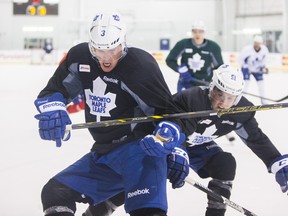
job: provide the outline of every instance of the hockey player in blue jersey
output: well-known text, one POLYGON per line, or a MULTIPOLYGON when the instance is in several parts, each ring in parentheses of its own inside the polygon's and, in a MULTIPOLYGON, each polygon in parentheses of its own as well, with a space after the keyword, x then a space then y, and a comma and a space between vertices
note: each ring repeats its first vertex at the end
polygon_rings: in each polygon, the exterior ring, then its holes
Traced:
MULTIPOLYGON (((39 134, 42 139, 55 141, 58 147, 62 146, 62 141, 67 141, 71 136, 70 131, 66 131, 66 125, 72 124, 65 106, 79 94, 83 91, 85 103, 85 122, 91 122, 159 114, 179 112, 157 63, 153 56, 141 49, 126 46, 126 30, 121 16, 118 12, 107 13, 100 12, 95 16, 90 29, 90 42, 79 44, 71 48, 35 101, 35 105, 39 113, 35 117, 39 122, 39 134)), ((167 172, 167 155, 185 154, 185 150, 179 145, 186 139, 179 127, 183 127, 183 122, 178 120, 174 122, 165 121, 97 128, 89 128, 90 133, 95 141, 91 151, 67 168, 55 175, 44 186, 41 194, 44 216, 75 216, 77 202, 87 203, 95 205, 123 191, 125 192, 125 210, 132 216, 166 216, 167 208, 166 186, 167 172)), ((177 179, 170 179, 176 184, 183 184, 177 179)), ((188 176, 188 168, 184 174, 188 176)))
MULTIPOLYGON (((190 167, 202 178, 210 178, 208 188, 229 199, 231 194, 233 181, 235 177, 236 167, 236 160, 232 154, 224 151, 217 143, 217 138, 227 134, 234 130, 248 148, 250 148, 260 160, 262 160, 269 173, 275 174, 276 181, 280 186, 282 192, 288 192, 288 155, 282 155, 258 126, 255 116, 255 112, 247 112, 237 114, 218 116, 191 118, 185 127, 187 136, 186 144, 186 148, 189 157, 190 167)), ((212 81, 209 87, 193 87, 176 94, 174 100, 179 107, 187 112, 194 112, 206 110, 226 109, 233 107, 252 106, 253 104, 245 98, 242 94, 244 87, 244 81, 241 71, 235 69, 228 65, 223 65, 214 71, 212 81)), ((106 216, 111 215, 114 210, 123 203, 124 195, 120 193, 116 196, 109 199, 95 206, 90 206, 82 216, 106 216)), ((185 163, 185 158, 181 154, 167 157, 168 165, 168 176, 172 179, 178 179, 178 183, 182 181, 185 176, 180 174, 183 169, 183 173, 189 164, 185 163)), ((205 216, 224 216, 226 211, 226 205, 208 196, 208 203, 205 216)), ((173 185, 180 188, 183 184, 173 185)))

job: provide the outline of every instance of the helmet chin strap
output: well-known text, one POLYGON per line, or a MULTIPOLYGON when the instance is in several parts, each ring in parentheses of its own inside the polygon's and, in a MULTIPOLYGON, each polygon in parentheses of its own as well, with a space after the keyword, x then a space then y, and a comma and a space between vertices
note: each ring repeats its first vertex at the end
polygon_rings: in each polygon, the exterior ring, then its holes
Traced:
POLYGON ((241 94, 237 96, 233 104, 233 105, 237 105, 241 99, 243 94, 241 92, 241 94))
POLYGON ((122 48, 122 54, 119 60, 120 61, 127 55, 128 51, 128 49, 125 42, 121 44, 122 48))

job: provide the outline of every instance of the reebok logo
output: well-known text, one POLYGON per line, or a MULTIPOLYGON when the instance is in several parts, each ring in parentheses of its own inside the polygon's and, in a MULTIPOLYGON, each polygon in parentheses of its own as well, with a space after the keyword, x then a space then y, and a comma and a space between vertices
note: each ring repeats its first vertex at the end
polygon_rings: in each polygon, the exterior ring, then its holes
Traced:
POLYGON ((228 120, 224 120, 220 123, 224 124, 228 124, 232 126, 234 125, 234 122, 232 122, 228 120))
POLYGON ((64 103, 60 101, 52 101, 54 102, 49 102, 44 104, 40 106, 39 105, 39 109, 41 113, 44 112, 59 110, 66 110, 66 107, 64 103))
POLYGON ((201 53, 204 54, 209 54, 209 52, 207 51, 203 51, 202 49, 201 53))
POLYGON ((109 78, 106 76, 105 76, 102 78, 106 81, 111 82, 117 84, 118 84, 118 80, 117 79, 109 78))
POLYGON ((127 198, 132 198, 132 197, 146 194, 150 194, 149 190, 150 189, 146 188, 141 190, 137 189, 137 190, 133 192, 129 192, 127 195, 127 198))
POLYGON ((43 104, 43 109, 48 109, 52 107, 65 107, 65 104, 64 103, 55 101, 55 102, 45 104, 44 106, 43 104))

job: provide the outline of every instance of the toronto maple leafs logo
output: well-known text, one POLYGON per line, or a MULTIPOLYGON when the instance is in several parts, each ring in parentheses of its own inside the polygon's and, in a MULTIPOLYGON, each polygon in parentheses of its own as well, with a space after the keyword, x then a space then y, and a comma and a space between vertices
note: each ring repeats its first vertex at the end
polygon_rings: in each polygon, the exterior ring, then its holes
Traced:
POLYGON ((211 125, 211 126, 206 128, 204 132, 202 134, 195 132, 192 134, 188 136, 188 138, 187 142, 188 142, 190 147, 194 146, 195 145, 201 145, 201 144, 209 142, 217 138, 218 136, 219 135, 214 135, 217 130, 215 125, 211 125))
POLYGON ((93 91, 92 93, 90 89, 85 89, 86 102, 87 104, 90 108, 90 114, 94 115, 96 116, 96 120, 97 122, 101 121, 101 116, 107 117, 111 116, 109 112, 116 107, 115 102, 116 98, 116 94, 110 93, 105 94, 106 88, 107 88, 107 84, 99 77, 93 81, 93 91))
POLYGON ((193 58, 189 58, 188 61, 189 68, 195 73, 196 71, 200 71, 201 69, 204 65, 205 61, 201 59, 201 56, 197 53, 193 55, 193 58))

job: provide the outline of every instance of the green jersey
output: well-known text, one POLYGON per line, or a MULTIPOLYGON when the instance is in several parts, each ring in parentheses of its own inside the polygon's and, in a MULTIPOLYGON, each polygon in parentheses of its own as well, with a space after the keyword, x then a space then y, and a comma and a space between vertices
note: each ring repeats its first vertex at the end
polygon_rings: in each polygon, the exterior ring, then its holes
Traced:
MULTIPOLYGON (((213 41, 205 39, 203 44, 197 46, 190 37, 186 39, 181 39, 171 50, 169 54, 166 59, 167 65, 175 71, 178 72, 178 68, 179 66, 178 61, 180 61, 180 65, 185 65, 188 67, 189 71, 194 78, 205 81, 210 82, 212 77, 212 70, 216 69, 223 64, 223 61, 221 53, 221 49, 219 45, 213 41)), ((200 85, 202 83, 197 83, 200 85)))

